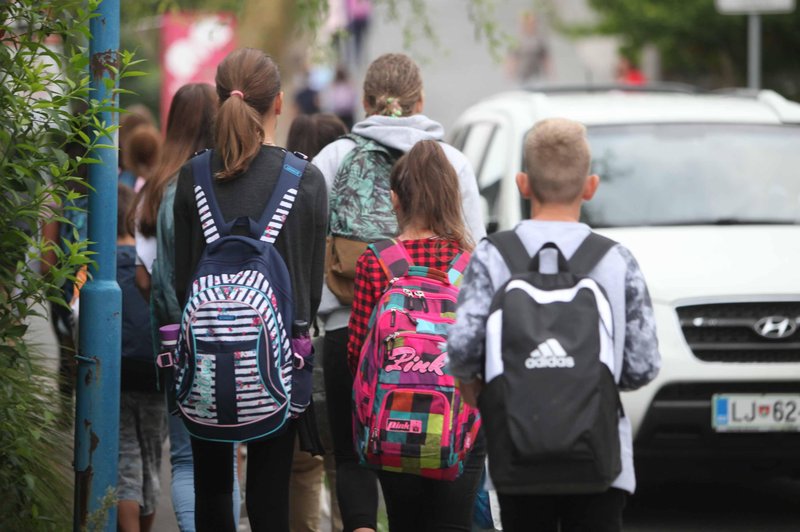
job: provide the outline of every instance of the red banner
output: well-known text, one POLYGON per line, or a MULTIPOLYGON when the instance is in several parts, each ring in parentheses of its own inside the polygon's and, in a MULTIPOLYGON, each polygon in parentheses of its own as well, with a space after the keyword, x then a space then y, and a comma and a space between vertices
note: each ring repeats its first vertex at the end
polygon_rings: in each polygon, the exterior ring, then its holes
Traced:
POLYGON ((203 82, 214 84, 217 65, 225 56, 236 48, 235 29, 235 17, 229 13, 205 13, 184 12, 165 14, 162 21, 161 36, 161 69, 162 73, 161 96, 161 124, 165 127, 171 101, 176 91, 186 83, 203 82))

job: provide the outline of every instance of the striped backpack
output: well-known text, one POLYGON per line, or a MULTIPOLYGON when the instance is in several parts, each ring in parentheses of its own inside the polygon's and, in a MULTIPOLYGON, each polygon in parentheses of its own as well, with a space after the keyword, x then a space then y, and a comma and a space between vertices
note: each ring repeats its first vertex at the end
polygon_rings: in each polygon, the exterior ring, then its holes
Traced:
POLYGON ((469 253, 461 253, 452 260, 448 272, 413 265, 404 245, 393 240, 383 240, 370 245, 390 283, 373 310, 368 335, 361 352, 354 384, 354 438, 361 464, 374 469, 415 474, 434 479, 453 480, 462 472, 464 459, 472 447, 480 425, 479 412, 462 401, 453 376, 448 373, 446 345, 449 326, 454 322, 458 288, 469 258, 469 253))
POLYGON ((281 430, 291 414, 302 410, 309 400, 292 396, 293 357, 289 333, 294 319, 290 278, 284 261, 273 245, 293 205, 307 162, 294 154, 286 152, 280 176, 262 216, 258 223, 246 217, 225 223, 213 192, 209 150, 191 160, 195 182, 194 190, 206 245, 191 282, 181 321, 181 330, 175 361, 175 381, 177 405, 188 431, 197 438, 219 441, 246 441, 267 436, 281 430), (250 236, 231 235, 233 228, 244 225, 250 236))

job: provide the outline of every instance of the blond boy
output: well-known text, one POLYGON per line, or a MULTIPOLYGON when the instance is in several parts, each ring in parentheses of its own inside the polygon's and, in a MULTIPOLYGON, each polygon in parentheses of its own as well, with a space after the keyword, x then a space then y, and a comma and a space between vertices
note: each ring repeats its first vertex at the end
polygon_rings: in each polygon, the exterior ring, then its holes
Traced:
MULTIPOLYGON (((579 222, 582 203, 592 199, 599 186, 600 178, 590 172, 591 157, 584 126, 574 121, 556 118, 539 122, 527 135, 525 141, 525 171, 518 174, 516 179, 521 195, 531 201, 530 219, 522 221, 514 230, 531 257, 545 244, 553 242, 568 260, 592 231, 588 226, 579 222)), ((620 390, 633 390, 650 382, 658 373, 660 362, 652 307, 644 279, 635 259, 624 246, 617 244, 588 273, 605 291, 612 310, 614 329, 614 377, 620 390)), ((540 495, 504 492, 503 486, 497 486, 504 531, 563 530, 619 531, 622 527, 622 512, 626 497, 635 490, 631 428, 628 418, 622 417, 619 422, 622 471, 607 491, 595 494, 540 495)), ((461 382, 460 388, 467 402, 475 405, 483 386, 486 322, 494 293, 509 280, 511 273, 497 248, 487 240, 483 240, 476 248, 462 284, 456 322, 449 334, 449 352, 451 371, 461 382)))

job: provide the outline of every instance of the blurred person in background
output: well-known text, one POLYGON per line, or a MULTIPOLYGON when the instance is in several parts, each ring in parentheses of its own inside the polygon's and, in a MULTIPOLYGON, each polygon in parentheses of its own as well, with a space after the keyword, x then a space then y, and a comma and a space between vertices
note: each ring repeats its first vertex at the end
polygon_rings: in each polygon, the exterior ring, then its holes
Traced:
POLYGON ((133 188, 137 177, 133 171, 126 166, 125 162, 124 147, 128 141, 130 134, 137 128, 144 125, 155 126, 155 121, 151 112, 144 104, 135 104, 128 107, 120 116, 120 124, 118 136, 118 144, 119 182, 133 188))
POLYGON ((310 71, 305 67, 299 78, 300 82, 296 85, 300 86, 294 97, 295 110, 297 114, 314 114, 320 112, 320 98, 319 91, 312 86, 310 71))
MULTIPOLYGON (((79 165, 75 180, 70 181, 67 185, 70 191, 78 195, 72 199, 64 198, 60 215, 70 222, 64 223, 53 220, 47 221, 42 228, 42 236, 44 240, 55 244, 67 257, 71 251, 69 244, 88 240, 88 190, 86 185, 88 178, 88 165, 79 165)), ((54 302, 50 302, 50 320, 58 343, 59 355, 59 391, 65 403, 64 408, 72 409, 72 396, 75 385, 77 344, 74 340, 74 326, 71 309, 54 302)), ((49 250, 43 254, 40 268, 43 276, 49 272, 51 265, 56 264, 57 256, 55 251, 49 250)), ((86 149, 77 142, 71 142, 64 148, 70 159, 86 156, 86 149)), ((75 285, 71 279, 64 279, 62 287, 62 296, 68 305, 72 305, 75 285)))
POLYGON ((134 197, 134 190, 123 184, 118 184, 117 248, 117 271, 116 278, 121 290, 122 302, 119 439, 118 474, 117 488, 118 530, 122 532, 147 532, 152 529, 160 490, 160 476, 162 447, 166 434, 165 405, 158 386, 154 363, 155 351, 150 339, 152 335, 152 322, 147 302, 135 286, 135 256, 134 237, 125 219, 134 197))
POLYGON ((369 27, 372 10, 372 4, 370 0, 345 0, 345 6, 348 20, 347 29, 350 35, 349 57, 351 63, 355 66, 360 65, 364 55, 364 44, 369 27))
POLYGON ((642 86, 647 83, 647 79, 631 58, 623 54, 620 58, 616 68, 616 78, 618 83, 626 85, 638 86, 642 86))
POLYGON ((540 29, 538 20, 532 11, 524 11, 520 19, 520 34, 517 40, 517 44, 511 49, 508 61, 508 68, 511 75, 521 84, 540 82, 546 80, 550 74, 550 55, 548 43, 540 29))
POLYGON ((158 130, 153 125, 141 125, 127 135, 123 149, 124 159, 123 163, 128 170, 135 178, 133 188, 135 192, 140 191, 146 182, 153 174, 160 158, 162 139, 158 130))
POLYGON ((358 96, 356 88, 353 85, 346 67, 340 64, 336 69, 334 79, 330 86, 326 90, 324 94, 324 106, 327 111, 337 116, 349 130, 354 124, 354 115, 357 103, 358 96))
MULTIPOLYGON (((323 393, 314 395, 315 400, 299 420, 298 435, 295 445, 290 483, 290 528, 292 532, 315 532, 320 530, 320 511, 322 490, 325 484, 323 475, 327 475, 330 488, 331 502, 330 529, 335 532, 342 529, 341 517, 336 496, 335 483, 335 464, 331 453, 333 448, 330 429, 326 413, 326 404, 323 393), (324 455, 315 454, 313 441, 303 442, 307 438, 313 440, 318 429, 322 447, 321 451, 324 455), (304 426, 307 436, 303 438, 304 426)), ((287 137, 287 149, 300 152, 311 158, 315 157, 327 144, 348 133, 348 129, 340 118, 331 113, 319 113, 311 115, 298 115, 293 121, 287 137)), ((315 361, 314 376, 315 386, 322 376, 323 353, 318 353, 315 361)))

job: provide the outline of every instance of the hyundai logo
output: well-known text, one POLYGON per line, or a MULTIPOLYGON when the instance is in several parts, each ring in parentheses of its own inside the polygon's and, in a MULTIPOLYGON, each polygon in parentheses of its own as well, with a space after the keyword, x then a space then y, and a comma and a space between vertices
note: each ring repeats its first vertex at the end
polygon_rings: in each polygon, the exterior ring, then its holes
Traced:
POLYGON ((765 338, 772 339, 782 339, 793 335, 797 329, 797 325, 796 321, 784 316, 768 316, 757 321, 753 327, 756 333, 765 338))

